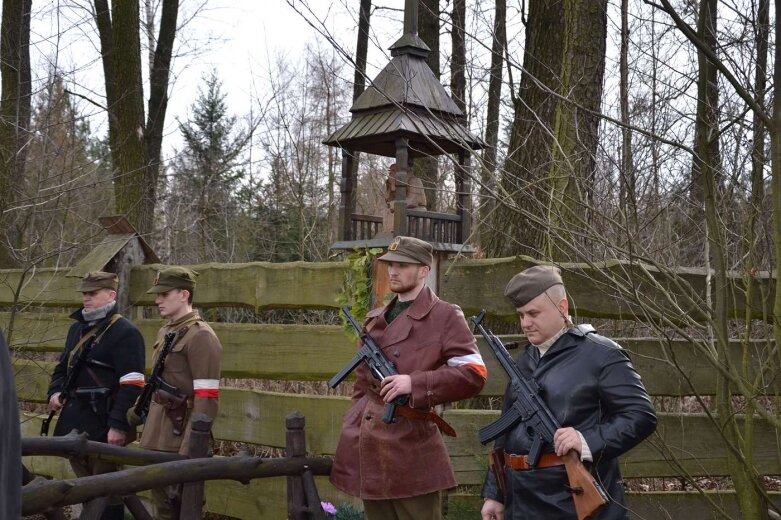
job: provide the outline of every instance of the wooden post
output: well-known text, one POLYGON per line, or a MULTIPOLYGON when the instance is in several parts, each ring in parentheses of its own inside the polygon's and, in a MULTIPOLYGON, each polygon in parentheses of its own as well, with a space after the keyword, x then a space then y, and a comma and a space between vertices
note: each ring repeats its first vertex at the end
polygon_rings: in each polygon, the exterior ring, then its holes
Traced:
POLYGON ((312 519, 317 520, 326 520, 325 512, 323 509, 312 472, 308 470, 302 473, 301 478, 308 506, 308 511, 312 519))
POLYGON ((397 169, 396 180, 396 196, 393 203, 394 215, 394 230, 394 236, 407 235, 407 226, 406 203, 407 188, 409 165, 409 141, 405 138, 397 138, 395 143, 396 145, 396 165, 397 169))
MULTIPOLYGON (((191 419, 192 429, 191 427, 190 442, 188 456, 191 458, 206 458, 209 454, 209 444, 211 437, 211 431, 212 419, 202 413, 194 413, 191 419)), ((204 487, 203 481, 184 483, 181 499, 180 520, 196 520, 202 518, 204 487)))
POLYGON ((461 218, 457 236, 458 243, 465 244, 471 234, 472 205, 471 190, 471 186, 469 174, 470 166, 470 154, 466 151, 462 149, 459 153, 459 164, 456 170, 457 211, 461 218))
POLYGON ((345 241, 353 240, 351 218, 355 210, 356 202, 356 195, 355 191, 356 181, 353 177, 353 165, 354 159, 352 154, 347 149, 342 149, 342 164, 340 186, 341 197, 340 199, 339 216, 340 222, 338 240, 345 241))
MULTIPOLYGON (((285 421, 286 429, 286 457, 303 457, 306 453, 304 425, 305 425, 305 418, 300 412, 296 411, 287 416, 285 421)), ((306 520, 306 508, 304 491, 301 478, 297 476, 287 478, 288 520, 306 520)))

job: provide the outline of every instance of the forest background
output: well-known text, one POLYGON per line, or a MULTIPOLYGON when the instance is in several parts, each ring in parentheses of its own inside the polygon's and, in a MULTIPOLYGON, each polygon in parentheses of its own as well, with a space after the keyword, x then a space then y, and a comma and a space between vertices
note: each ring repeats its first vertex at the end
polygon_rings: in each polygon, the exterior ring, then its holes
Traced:
MULTIPOLYGON (((753 388, 747 375, 727 360, 730 337, 781 339, 781 292, 775 292, 772 310, 759 319, 749 312, 741 323, 728 313, 728 299, 735 297, 730 275, 752 280, 773 270, 781 247, 781 196, 781 124, 778 3, 767 0, 419 0, 419 35, 432 50, 427 62, 464 113, 466 125, 489 145, 474 156, 471 178, 474 195, 473 234, 466 239, 486 258, 523 254, 553 262, 617 260, 653 266, 668 275, 667 286, 692 292, 675 267, 709 268, 706 293, 691 296, 703 315, 685 313, 680 299, 644 300, 638 284, 613 272, 602 281, 606 291, 634 301, 662 333, 687 338, 713 361, 721 384, 712 405, 733 451, 731 471, 745 517, 761 517, 763 488, 751 465, 750 426, 728 422, 736 413, 757 414, 779 430, 781 423, 760 379, 753 388)), ((287 0, 286 8, 309 28, 304 36, 268 14, 265 25, 282 25, 292 49, 307 41, 301 54, 268 52, 241 89, 250 106, 237 111, 234 70, 208 69, 197 82, 197 93, 175 81, 183 67, 202 62, 216 42, 195 21, 209 23, 210 2, 191 0, 76 0, 43 5, 31 0, 3 0, 0 50, 0 267, 35 268, 72 265, 103 236, 96 217, 123 213, 166 263, 327 260, 337 232, 340 156, 321 142, 349 119, 349 106, 389 58, 387 48, 401 35, 402 1, 354 0, 331 2, 287 0)), ((416 161, 414 173, 423 180, 430 211, 455 211, 452 158, 416 161)), ((361 154, 358 163, 358 212, 379 215, 389 160, 361 154)), ((777 369, 781 356, 772 347, 760 374, 777 369)), ((753 302, 750 282, 741 298, 753 302)))

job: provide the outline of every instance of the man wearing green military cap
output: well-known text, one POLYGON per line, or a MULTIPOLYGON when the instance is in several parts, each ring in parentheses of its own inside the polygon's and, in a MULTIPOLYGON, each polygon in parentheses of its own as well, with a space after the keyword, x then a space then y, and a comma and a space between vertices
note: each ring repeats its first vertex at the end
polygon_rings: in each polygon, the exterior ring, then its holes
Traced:
MULTIPOLYGON (((178 389, 179 397, 158 391, 153 397, 140 442, 141 447, 155 450, 188 454, 191 427, 190 418, 193 413, 203 413, 214 421, 218 411, 219 386, 222 349, 220 342, 213 330, 192 307, 195 292, 197 272, 185 267, 173 266, 162 269, 156 274, 153 285, 147 292, 155 295, 155 302, 161 315, 169 320, 159 331, 154 348, 154 363, 158 359, 165 336, 170 332, 177 333, 165 362, 161 378, 168 384, 178 389)), ((157 510, 156 519, 178 518, 182 485, 152 490, 152 496, 157 510)))
MULTIPOLYGON (((90 440, 122 446, 135 439, 135 429, 126 419, 127 412, 139 395, 144 385, 144 371, 145 353, 143 337, 137 328, 118 312, 116 300, 118 284, 117 274, 97 271, 87 273, 80 282, 78 289, 82 294, 83 307, 70 315, 75 321, 68 331, 64 350, 54 370, 48 390, 49 405, 52 411, 61 411, 54 432, 55 436, 67 435, 73 430, 87 433, 90 440), (76 360, 85 353, 85 363, 76 364, 76 360), (66 382, 70 379, 76 383, 65 389, 66 382)), ((78 477, 115 471, 116 465, 102 461, 86 462, 73 458, 70 463, 78 477)), ((124 519, 124 507, 118 497, 111 497, 101 519, 124 519)))
MULTIPOLYGON (((481 513, 483 520, 568 519, 577 517, 562 456, 574 449, 607 494, 608 504, 593 516, 593 520, 616 520, 628 518, 618 463, 618 458, 653 432, 656 426, 656 415, 649 397, 628 356, 617 343, 597 334, 590 325, 574 326, 569 315, 569 303, 559 268, 551 266, 534 266, 515 275, 506 286, 504 294, 517 309, 522 330, 530 343, 517 361, 520 371, 539 385, 539 393, 562 427, 555 432, 552 446, 546 446, 535 467, 529 467, 527 458, 533 441, 523 420, 496 441, 495 447, 502 454, 505 489, 501 489, 493 467, 488 472, 482 493, 485 500, 481 513)), ((515 396, 509 386, 503 400, 503 412, 512 407, 515 396)))
POLYGON ((390 287, 395 296, 387 305, 373 310, 367 314, 363 332, 371 336, 395 365, 398 373, 377 382, 362 363, 357 369, 351 409, 346 414, 330 477, 331 482, 340 490, 362 499, 367 520, 436 520, 441 518, 441 491, 457 485, 441 433, 455 435, 453 428, 436 412, 435 407, 474 396, 483 388, 487 373, 473 336, 459 307, 441 300, 424 284, 434 258, 431 244, 413 237, 396 237, 386 253, 378 259, 387 264, 390 287), (396 407, 396 419, 389 425, 382 421, 385 404, 405 395, 409 396, 409 404, 396 407))

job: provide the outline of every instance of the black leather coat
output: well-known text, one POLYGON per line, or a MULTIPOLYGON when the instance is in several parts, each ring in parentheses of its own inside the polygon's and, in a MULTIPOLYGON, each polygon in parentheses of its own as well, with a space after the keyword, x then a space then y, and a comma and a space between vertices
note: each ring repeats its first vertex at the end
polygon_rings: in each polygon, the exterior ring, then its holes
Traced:
MULTIPOLYGON (((61 410, 54 432, 55 436, 67 435, 73 428, 80 432, 88 432, 90 440, 106 442, 109 427, 126 432, 130 429, 125 414, 141 393, 141 386, 119 384, 120 377, 133 373, 144 374, 145 353, 143 337, 138 329, 126 318, 122 317, 109 327, 99 342, 91 351, 86 365, 79 373, 76 383, 77 388, 85 389, 103 387, 110 389, 108 398, 104 401, 92 403, 87 399, 70 396, 61 410)), ((69 368, 70 354, 81 338, 92 329, 82 316, 82 308, 70 315, 75 321, 69 329, 64 350, 54 371, 48 391, 48 397, 62 390, 69 368)), ((110 312, 107 319, 114 313, 110 312)), ((102 323, 94 325, 100 327, 102 323)))
MULTIPOLYGON (((582 434, 593 456, 593 464, 584 463, 602 484, 611 501, 594 519, 607 520, 628 518, 617 458, 655 431, 657 419, 649 397, 627 354, 613 340, 572 327, 553 344, 540 360, 537 347, 529 346, 516 362, 524 376, 535 379, 541 387, 541 396, 563 427, 573 427, 582 434)), ((576 519, 573 501, 566 487, 567 479, 564 465, 535 470, 521 471, 505 469, 508 490, 506 498, 502 496, 496 484, 495 475, 489 470, 481 496, 504 502, 506 520, 538 519, 576 519)), ((506 453, 527 454, 531 445, 531 439, 520 422, 515 428, 496 441, 496 447, 504 447, 506 453)), ((516 399, 509 387, 504 399, 503 411, 516 399)), ((543 451, 553 451, 551 446, 543 451)))

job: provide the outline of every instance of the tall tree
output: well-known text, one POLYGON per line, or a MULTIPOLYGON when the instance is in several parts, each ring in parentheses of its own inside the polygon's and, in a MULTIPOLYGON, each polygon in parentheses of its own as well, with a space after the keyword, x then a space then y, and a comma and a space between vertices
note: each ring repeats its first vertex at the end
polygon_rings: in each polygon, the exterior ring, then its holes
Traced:
POLYGON ((8 212, 17 195, 24 176, 27 150, 26 144, 30 136, 29 131, 31 107, 31 78, 29 45, 31 0, 2 0, 2 21, 0 25, 0 113, 0 228, 10 236, 0 241, 0 267, 9 267, 16 264, 12 248, 19 243, 19 233, 15 233, 9 225, 8 212))
MULTIPOLYGON (((440 55, 440 12, 439 0, 421 0, 418 12, 419 19, 418 24, 419 36, 431 51, 427 58, 427 63, 437 79, 441 77, 440 55)), ((436 212, 439 196, 438 189, 440 184, 438 163, 436 157, 420 157, 415 159, 412 173, 422 180, 429 209, 436 212)))
POLYGON ((109 119, 109 142, 114 170, 116 210, 128 216, 131 223, 143 234, 152 231, 162 143, 162 131, 165 118, 171 59, 179 6, 179 0, 163 0, 160 25, 150 78, 148 116, 145 122, 142 77, 140 35, 140 8, 138 0, 115 2, 109 7, 108 0, 94 0, 94 15, 99 34, 106 93, 106 103, 109 119))
POLYGON ((551 227, 561 226, 566 229, 564 241, 553 243, 546 239, 547 254, 554 258, 565 258, 572 253, 569 248, 585 245, 575 238, 589 225, 593 204, 593 195, 597 148, 599 143, 599 115, 602 101, 607 29, 607 0, 564 0, 564 47, 559 90, 561 98, 556 109, 555 141, 549 173, 551 185, 552 201, 549 207, 549 220, 551 227))
POLYGON ((539 220, 535 221, 533 216, 543 214, 548 206, 548 191, 544 185, 549 172, 554 144, 553 134, 557 104, 556 94, 561 86, 561 66, 564 53, 564 0, 529 0, 523 63, 518 94, 513 96, 514 112, 507 153, 500 181, 501 204, 493 214, 491 240, 484 244, 487 253, 493 256, 505 256, 515 254, 528 254, 539 257, 546 228, 539 220))
POLYGON ((495 200, 493 196, 496 184, 497 150, 499 139, 500 113, 504 58, 506 46, 506 0, 496 0, 492 38, 490 72, 486 113, 485 140, 487 145, 482 156, 481 180, 477 223, 481 248, 490 242, 490 237, 493 232, 488 224, 488 220, 495 209, 495 200))

